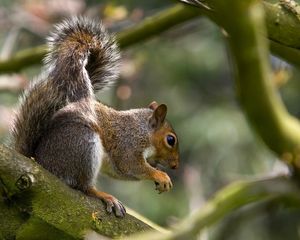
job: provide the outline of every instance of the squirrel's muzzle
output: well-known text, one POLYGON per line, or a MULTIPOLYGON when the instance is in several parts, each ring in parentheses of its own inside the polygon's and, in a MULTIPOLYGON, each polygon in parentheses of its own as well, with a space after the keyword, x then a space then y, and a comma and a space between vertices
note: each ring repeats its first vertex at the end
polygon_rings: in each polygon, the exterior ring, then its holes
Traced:
POLYGON ((171 163, 170 166, 171 169, 178 169, 179 164, 177 163, 171 163))

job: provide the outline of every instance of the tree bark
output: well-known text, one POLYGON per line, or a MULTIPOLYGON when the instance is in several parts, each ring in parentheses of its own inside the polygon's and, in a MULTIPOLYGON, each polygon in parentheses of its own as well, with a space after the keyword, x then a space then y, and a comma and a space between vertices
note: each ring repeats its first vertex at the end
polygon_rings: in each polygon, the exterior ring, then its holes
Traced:
POLYGON ((0 144, 0 189, 2 196, 0 199, 0 238, 11 239, 15 238, 20 239, 82 239, 86 235, 92 232, 112 238, 155 229, 146 223, 128 214, 123 218, 117 218, 112 214, 110 215, 106 213, 104 204, 98 199, 89 197, 78 191, 72 189, 63 183, 56 177, 44 169, 32 159, 29 159, 0 144))

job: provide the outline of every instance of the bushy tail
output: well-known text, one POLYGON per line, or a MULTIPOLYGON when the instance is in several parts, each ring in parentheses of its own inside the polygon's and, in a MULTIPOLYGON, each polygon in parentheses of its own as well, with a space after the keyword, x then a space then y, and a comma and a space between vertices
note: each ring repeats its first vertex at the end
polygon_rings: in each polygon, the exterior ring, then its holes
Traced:
POLYGON ((42 135, 46 132, 52 117, 58 110, 70 102, 76 102, 83 98, 94 98, 94 92, 112 84, 117 77, 119 72, 119 63, 120 55, 113 38, 106 32, 101 24, 84 18, 72 18, 57 25, 55 29, 48 39, 49 53, 45 59, 45 67, 44 74, 36 81, 31 86, 24 94, 19 111, 16 117, 12 132, 14 142, 14 146, 17 151, 28 157, 34 157, 34 152, 38 142, 42 135))

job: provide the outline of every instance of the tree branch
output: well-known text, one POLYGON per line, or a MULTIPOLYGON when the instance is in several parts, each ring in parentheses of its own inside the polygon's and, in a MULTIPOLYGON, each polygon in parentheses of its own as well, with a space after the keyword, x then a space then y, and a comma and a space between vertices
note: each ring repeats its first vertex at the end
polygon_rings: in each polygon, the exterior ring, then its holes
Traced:
MULTIPOLYGON (((125 48, 145 40, 167 30, 176 25, 193 18, 197 16, 201 13, 197 8, 185 7, 179 4, 167 10, 147 18, 139 24, 135 26, 118 33, 116 37, 120 48, 125 48)), ((34 64, 39 64, 47 52, 46 44, 41 46, 35 47, 28 49, 23 50, 17 53, 9 59, 0 61, 0 73, 7 73, 19 71, 34 64)))
POLYGON ((300 67, 300 50, 292 47, 288 47, 274 41, 270 40, 269 43, 270 49, 273 54, 286 60, 290 63, 296 66, 300 67))
POLYGON ((300 46, 300 32, 299 34, 300 21, 296 14, 291 10, 290 10, 281 3, 272 4, 264 0, 263 4, 265 12, 265 21, 267 29, 269 39, 274 41, 287 47, 297 48, 299 52, 300 46))
POLYGON ((238 209, 251 203, 272 199, 281 203, 284 203, 289 206, 300 207, 300 189, 291 181, 286 177, 276 177, 253 181, 241 181, 233 183, 221 190, 209 201, 200 209, 192 215, 187 217, 184 221, 173 227, 173 231, 167 234, 155 233, 138 234, 130 237, 130 239, 149 240, 164 240, 187 239, 194 239, 203 229, 212 225, 229 214, 238 209))
MULTIPOLYGON (((297 120, 288 114, 272 83, 271 78, 272 77, 268 60, 268 49, 267 42, 265 38, 264 13, 262 3, 256 0, 241 1, 239 0, 211 0, 214 10, 218 13, 215 20, 219 23, 222 21, 222 25, 229 34, 229 41, 230 51, 232 55, 234 67, 236 74, 236 82, 238 94, 243 108, 252 124, 269 147, 276 152, 284 157, 282 158, 293 165, 298 172, 300 168, 300 154, 299 150, 300 134, 300 125, 297 120)), ((259 181, 234 183, 221 191, 201 209, 174 228, 174 231, 166 235, 158 234, 139 236, 135 239, 153 239, 158 240, 162 239, 166 240, 181 239, 193 239, 202 229, 211 225, 233 211, 250 203, 273 198, 279 198, 282 203, 284 198, 289 204, 291 203, 299 207, 300 197, 300 193, 298 187, 291 181, 285 178, 275 178, 259 181)))
POLYGON ((56 239, 55 236, 62 236, 58 239, 75 239, 82 238, 87 234, 94 231, 99 234, 111 237, 117 237, 126 235, 141 231, 146 231, 153 228, 136 218, 128 214, 123 218, 116 218, 115 216, 107 214, 104 206, 100 200, 89 197, 80 192, 70 188, 53 175, 48 172, 32 160, 27 158, 0 144, 0 190, 3 197, 0 198, 0 216, 9 216, 0 218, 0 236, 6 237, 11 236, 17 236, 21 237, 33 235, 42 236, 41 239, 56 239), (9 201, 4 200, 9 198, 9 201))
POLYGON ((255 128, 266 144, 284 160, 290 164, 300 173, 300 126, 299 121, 288 113, 272 82, 272 76, 269 64, 268 46, 264 35, 266 35, 264 21, 264 10, 260 1, 253 0, 247 1, 243 1, 243 4, 236 0, 231 0, 226 2, 213 0, 219 12, 219 22, 222 18, 222 25, 226 30, 230 37, 228 38, 231 52, 234 63, 234 69, 236 73, 236 85, 237 93, 243 108, 251 124, 255 128), (235 16, 231 15, 234 10, 235 16))
POLYGON ((0 60, 0 73, 10 73, 19 71, 27 67, 31 66, 35 64, 39 64, 42 60, 42 58, 46 55, 47 51, 46 45, 41 45, 41 46, 30 48, 23 50, 20 51, 10 58, 6 60, 0 60))
MULTIPOLYGON (((137 43, 143 41, 161 33, 177 25, 200 16, 205 15, 218 23, 222 27, 222 19, 217 20, 216 15, 217 11, 208 11, 207 9, 201 8, 190 7, 183 4, 178 4, 151 17, 147 18, 139 24, 117 34, 117 39, 121 48, 125 48, 137 43)), ((300 29, 300 23, 293 14, 287 11, 283 8, 279 8, 278 5, 269 3, 268 1, 264 1, 264 4, 267 16, 267 25, 270 39, 274 42, 278 43, 274 52, 277 55, 298 66, 300 66, 299 61, 294 61, 296 51, 299 55, 300 37, 300 32, 297 30, 300 29), (288 47, 293 49, 292 55, 280 49, 288 47), (278 18, 275 16, 281 16, 278 18)), ((0 73, 7 73, 19 71, 34 64, 40 63, 43 57, 47 52, 45 45, 40 46, 20 51, 9 59, 0 61, 0 73)))

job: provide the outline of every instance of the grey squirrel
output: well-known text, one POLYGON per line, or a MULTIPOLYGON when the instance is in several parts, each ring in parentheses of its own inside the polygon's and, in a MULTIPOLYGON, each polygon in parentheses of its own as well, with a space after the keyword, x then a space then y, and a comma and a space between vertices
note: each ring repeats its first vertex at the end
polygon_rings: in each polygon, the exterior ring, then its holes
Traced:
POLYGON ((96 101, 94 93, 113 83, 118 76, 120 55, 118 48, 113 37, 109 35, 100 23, 81 17, 66 20, 58 24, 48 39, 49 53, 46 57, 43 73, 29 88, 25 93, 15 120, 12 132, 14 148, 23 155, 33 158, 46 169, 61 179, 70 186, 92 196, 99 198, 106 203, 106 209, 109 213, 114 212, 116 216, 123 217, 126 211, 122 203, 111 195, 97 190, 94 185, 99 171, 115 178, 127 180, 137 180, 146 179, 154 181, 159 192, 169 191, 172 187, 172 183, 168 175, 164 172, 156 169, 157 163, 173 169, 177 168, 179 163, 179 148, 177 136, 170 124, 166 121, 167 105, 153 102, 146 108, 118 111, 96 101))

